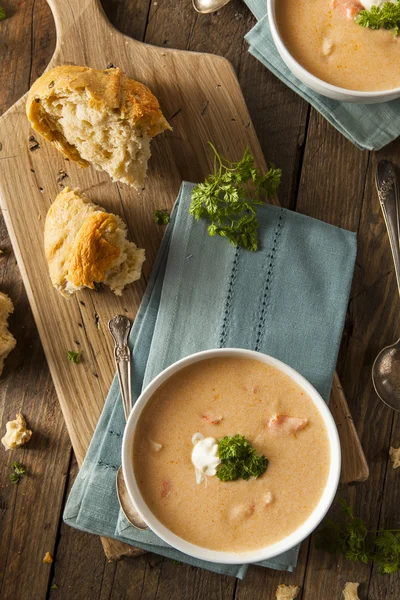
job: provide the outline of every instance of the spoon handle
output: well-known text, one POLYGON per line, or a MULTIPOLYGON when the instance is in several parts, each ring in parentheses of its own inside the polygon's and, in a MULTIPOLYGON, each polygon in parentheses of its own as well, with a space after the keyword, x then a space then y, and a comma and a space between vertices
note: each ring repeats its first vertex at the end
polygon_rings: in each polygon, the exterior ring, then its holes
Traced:
POLYGON ((376 184, 380 203, 387 229, 392 252, 399 293, 400 295, 400 241, 399 218, 400 214, 399 195, 399 183, 393 166, 388 160, 381 160, 378 165, 376 175, 376 184))
POLYGON ((130 320, 126 317, 122 315, 118 315, 109 321, 108 326, 115 343, 114 350, 114 356, 118 374, 125 416, 126 421, 132 409, 131 371, 131 352, 128 343, 128 339, 131 326, 130 320))

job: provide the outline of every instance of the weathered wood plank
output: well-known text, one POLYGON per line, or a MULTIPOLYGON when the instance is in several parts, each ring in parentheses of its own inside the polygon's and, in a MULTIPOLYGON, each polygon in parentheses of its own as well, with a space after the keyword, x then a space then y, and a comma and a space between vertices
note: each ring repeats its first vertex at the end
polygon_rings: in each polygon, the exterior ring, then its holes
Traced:
MULTIPOLYGON (((269 569, 253 566, 250 567, 244 580, 238 583, 234 600, 274 600, 277 587, 281 584, 303 586, 307 561, 307 557, 309 545, 309 541, 307 539, 301 546, 297 568, 294 573, 269 569)), ((297 600, 308 600, 308 596, 300 594, 297 600)))
MULTIPOLYGON (((400 142, 396 141, 375 156, 371 162, 368 174, 363 211, 360 229, 365 231, 360 251, 359 294, 355 300, 363 304, 361 309, 365 315, 363 322, 363 331, 367 341, 367 351, 362 357, 367 379, 373 360, 381 348, 395 341, 399 335, 400 327, 400 317, 398 305, 397 286, 388 238, 375 188, 374 179, 376 166, 379 159, 384 158, 390 159, 399 167, 399 156, 400 142)), ((372 404, 363 407, 363 413, 371 428, 371 460, 381 466, 383 482, 379 484, 378 507, 378 528, 400 528, 400 521, 398 508, 400 500, 400 473, 398 469, 393 470, 388 454, 389 446, 400 447, 400 421, 398 416, 380 402, 368 381, 372 404)), ((368 588, 368 599, 373 600, 393 600, 399 596, 400 580, 400 572, 390 575, 381 575, 373 568, 368 588)), ((364 340, 360 338, 357 345, 364 340)))
MULTIPOLYGON (((54 551, 63 493, 70 454, 70 444, 31 311, 2 218, 0 224, 0 246, 4 253, 0 260, 0 289, 8 293, 15 304, 15 312, 10 321, 11 329, 17 339, 17 347, 9 357, 0 384, 0 419, 2 436, 5 423, 21 409, 34 433, 29 445, 24 449, 3 453, 0 494, 6 502, 7 510, 0 518, 0 597, 4 599, 33 600, 45 598, 51 567, 41 562, 45 553, 54 551), (27 466, 29 475, 16 486, 9 483, 10 464, 16 459, 27 466)), ((45 46, 51 54, 51 34, 54 30, 49 29, 47 4, 42 0, 37 2, 26 0, 6 6, 9 18, 1 23, 0 36, 0 113, 2 113, 29 88, 32 68, 40 70, 40 61, 46 52, 45 46), (34 51, 36 60, 30 60, 34 51), (35 22, 34 35, 32 16, 35 22)))
MULTIPOLYGON (((360 516, 373 527, 377 525, 386 466, 386 459, 392 419, 392 415, 377 398, 373 390, 371 380, 371 366, 377 352, 375 336, 379 335, 378 347, 382 344, 390 323, 394 321, 393 295, 395 290, 387 275, 391 268, 389 248, 377 198, 373 185, 374 163, 369 164, 368 154, 358 151, 319 116, 314 111, 311 116, 297 206, 300 211, 340 226, 357 231, 359 242, 356 273, 353 287, 345 336, 339 362, 339 373, 367 458, 370 469, 370 483, 342 489, 338 495, 347 498, 360 516)), ((311 542, 304 589, 307 600, 316 600, 322 597, 339 597, 345 581, 361 581, 360 596, 364 597, 367 592, 371 568, 366 565, 353 564, 342 558, 336 559, 315 550, 313 536, 311 542)), ((372 595, 371 598, 394 600, 398 595, 372 595)))
MULTIPOLYGON (((59 536, 57 542, 54 566, 50 586, 50 599, 55 600, 61 598, 72 598, 76 600, 82 600, 94 598, 99 598, 103 586, 108 581, 113 580, 116 565, 107 561, 99 538, 76 530, 66 525, 61 523, 59 536), (58 588, 53 588, 54 584, 58 588)), ((73 457, 68 475, 68 485, 67 492, 69 493, 78 471, 78 466, 75 458, 73 457)))

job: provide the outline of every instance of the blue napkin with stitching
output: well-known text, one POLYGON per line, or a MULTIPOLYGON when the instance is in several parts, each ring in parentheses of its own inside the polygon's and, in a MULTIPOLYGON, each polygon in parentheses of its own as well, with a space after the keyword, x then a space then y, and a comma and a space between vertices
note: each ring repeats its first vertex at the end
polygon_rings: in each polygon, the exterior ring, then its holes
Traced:
POLYGON ((369 105, 335 101, 319 94, 310 89, 293 75, 281 58, 274 44, 269 27, 266 0, 244 0, 247 5, 259 22, 245 37, 250 46, 249 51, 289 87, 300 95, 322 114, 325 118, 355 145, 364 150, 378 150, 397 138, 400 134, 400 98, 389 102, 369 105))
MULTIPOLYGON (((196 351, 219 347, 239 347, 253 349, 270 354, 289 364, 309 379, 328 402, 346 312, 356 253, 356 239, 355 234, 276 206, 261 206, 258 211, 260 226, 260 250, 255 253, 232 247, 225 239, 208 236, 205 222, 196 222, 188 212, 193 184, 183 183, 159 251, 148 286, 131 332, 130 343, 133 349, 132 374, 133 398, 135 402, 142 389, 161 371, 175 361, 196 351)), ((118 382, 115 377, 86 457, 68 499, 64 514, 65 522, 81 530, 114 538, 179 561, 220 573, 243 578, 248 565, 220 565, 194 559, 171 548, 151 531, 140 531, 131 527, 120 511, 115 489, 115 474, 121 462, 121 443, 124 427, 124 417, 118 382)), ((292 572, 297 564, 298 547, 260 565, 292 572)))

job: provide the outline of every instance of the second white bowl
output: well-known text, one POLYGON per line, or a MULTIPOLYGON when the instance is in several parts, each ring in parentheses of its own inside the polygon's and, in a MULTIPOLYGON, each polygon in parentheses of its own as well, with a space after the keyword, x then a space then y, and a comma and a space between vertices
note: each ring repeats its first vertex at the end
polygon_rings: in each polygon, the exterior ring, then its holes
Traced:
POLYGON ((269 23, 273 40, 280 55, 287 66, 298 79, 310 88, 320 94, 333 99, 340 101, 369 104, 386 102, 400 97, 400 87, 389 90, 379 91, 359 91, 342 88, 328 83, 318 78, 303 67, 290 53, 286 47, 281 36, 276 20, 276 7, 278 0, 267 0, 269 23))

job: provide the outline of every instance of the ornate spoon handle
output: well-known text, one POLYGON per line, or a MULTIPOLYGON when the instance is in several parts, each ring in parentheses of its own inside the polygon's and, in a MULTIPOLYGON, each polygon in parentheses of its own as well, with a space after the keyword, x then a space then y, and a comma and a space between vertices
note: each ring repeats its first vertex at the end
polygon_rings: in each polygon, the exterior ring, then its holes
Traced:
POLYGON ((400 295, 400 251, 399 218, 400 214, 399 195, 399 186, 397 177, 393 166, 388 160, 381 160, 378 165, 376 175, 376 184, 379 198, 389 237, 394 263, 399 293, 400 295))
POLYGON ((131 323, 129 319, 122 315, 118 315, 109 321, 108 326, 115 343, 114 352, 114 356, 118 374, 124 410, 126 421, 132 409, 131 373, 131 352, 128 343, 129 334, 131 327, 131 323))

